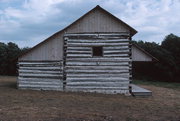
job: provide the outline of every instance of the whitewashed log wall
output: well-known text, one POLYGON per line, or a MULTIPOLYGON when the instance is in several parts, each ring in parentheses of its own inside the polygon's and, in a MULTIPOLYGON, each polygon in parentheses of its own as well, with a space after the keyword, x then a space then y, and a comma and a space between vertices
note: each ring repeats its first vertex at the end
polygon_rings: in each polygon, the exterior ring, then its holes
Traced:
POLYGON ((26 89, 43 90, 63 90, 63 61, 41 61, 43 62, 37 61, 21 61, 17 64, 19 65, 19 70, 18 84, 18 88, 22 89, 26 89))
POLYGON ((117 93, 129 93, 129 82, 131 75, 130 70, 131 72, 131 61, 132 61, 130 57, 131 50, 130 49, 129 39, 125 39, 114 37, 116 38, 107 38, 109 39, 97 38, 88 39, 74 38, 68 37, 68 40, 66 37, 65 46, 65 65, 66 87, 66 91, 80 91, 89 92, 110 93, 108 94, 117 93), (92 57, 92 47, 96 47, 94 46, 102 46, 103 48, 103 56, 101 57, 92 57))

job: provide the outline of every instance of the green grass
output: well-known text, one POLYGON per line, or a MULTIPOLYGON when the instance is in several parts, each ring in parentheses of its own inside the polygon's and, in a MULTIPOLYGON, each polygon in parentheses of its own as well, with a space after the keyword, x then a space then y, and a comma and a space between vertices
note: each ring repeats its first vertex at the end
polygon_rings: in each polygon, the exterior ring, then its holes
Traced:
POLYGON ((171 82, 173 83, 169 82, 163 82, 155 81, 151 81, 137 80, 136 79, 132 81, 133 84, 137 84, 148 85, 152 85, 160 87, 170 88, 175 89, 179 89, 180 91, 180 83, 175 83, 171 82))

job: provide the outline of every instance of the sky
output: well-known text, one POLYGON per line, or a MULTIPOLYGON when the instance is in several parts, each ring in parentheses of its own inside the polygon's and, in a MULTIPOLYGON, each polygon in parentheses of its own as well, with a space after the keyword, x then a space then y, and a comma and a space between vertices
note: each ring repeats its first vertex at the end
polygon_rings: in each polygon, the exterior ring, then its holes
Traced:
POLYGON ((117 17, 137 30, 138 32, 134 37, 133 35, 133 40, 141 40, 151 42, 161 43, 166 35, 172 33, 180 37, 180 0, 0 0, 0 41, 5 43, 12 42, 16 43, 20 48, 27 47, 31 47, 39 43, 53 34, 58 31, 64 28, 80 17, 93 8, 97 5, 99 5, 117 17))

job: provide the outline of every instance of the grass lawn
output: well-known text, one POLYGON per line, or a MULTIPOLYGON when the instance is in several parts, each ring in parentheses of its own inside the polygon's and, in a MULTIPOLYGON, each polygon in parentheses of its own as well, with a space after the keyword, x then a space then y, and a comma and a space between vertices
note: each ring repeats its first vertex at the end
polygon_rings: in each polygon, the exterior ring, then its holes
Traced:
POLYGON ((16 89, 16 77, 0 76, 0 121, 180 121, 180 90, 178 84, 158 83, 160 84, 154 83, 156 82, 150 83, 151 82, 133 81, 141 86, 150 90, 153 92, 153 97, 143 98, 128 96, 129 97, 117 94, 118 95, 111 95, 91 93, 75 93, 71 92, 49 91, 42 91, 24 90, 20 90, 16 89))

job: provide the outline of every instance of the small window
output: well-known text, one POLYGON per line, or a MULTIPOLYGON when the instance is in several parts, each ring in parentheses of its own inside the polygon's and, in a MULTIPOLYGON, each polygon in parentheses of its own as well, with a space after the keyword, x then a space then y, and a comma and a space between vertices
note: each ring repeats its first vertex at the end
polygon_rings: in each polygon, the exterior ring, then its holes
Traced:
POLYGON ((101 46, 97 46, 92 48, 93 54, 93 56, 103 56, 103 47, 101 46))

